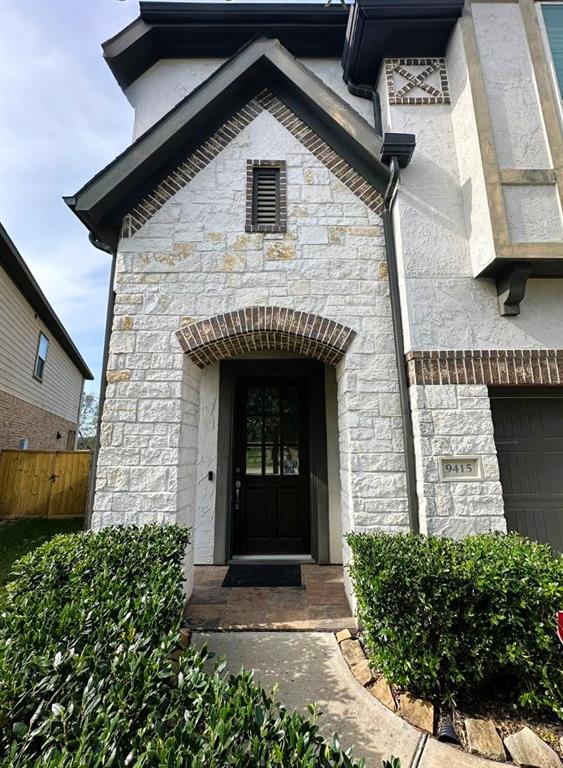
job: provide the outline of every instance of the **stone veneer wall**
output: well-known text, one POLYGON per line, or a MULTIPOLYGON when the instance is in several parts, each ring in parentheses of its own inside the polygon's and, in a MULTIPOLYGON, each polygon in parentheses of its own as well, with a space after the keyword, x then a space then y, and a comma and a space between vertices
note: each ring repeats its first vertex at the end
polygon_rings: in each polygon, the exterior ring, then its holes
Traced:
POLYGON ((206 472, 223 470, 217 466, 216 422, 210 415, 214 409, 218 378, 213 366, 199 372, 183 353, 174 332, 183 324, 253 305, 287 307, 338 321, 357 333, 337 369, 342 529, 408 531, 408 520, 400 408, 381 217, 269 112, 264 109, 186 184, 158 208, 143 225, 120 240, 117 265, 115 314, 110 345, 107 398, 104 410, 93 525, 179 521, 196 525, 196 550, 209 558, 212 548, 214 497, 206 472), (246 164, 247 159, 284 159, 287 164, 288 232, 245 234, 246 164), (198 401, 205 416, 198 414, 198 401))
POLYGON ((45 410, 7 393, 0 391, 0 450, 7 449, 18 449, 20 440, 28 437, 30 450, 67 450, 67 437, 70 430, 77 431, 77 424, 45 410), (57 440, 57 432, 61 433, 61 438, 57 440))
POLYGON ((411 385, 410 392, 417 467, 417 486, 421 532, 436 535, 460 536, 491 530, 506 530, 504 509, 488 390, 486 385, 411 385), (466 482, 442 482, 439 476, 439 457, 446 455, 478 455, 481 459, 483 476, 481 480, 466 482))

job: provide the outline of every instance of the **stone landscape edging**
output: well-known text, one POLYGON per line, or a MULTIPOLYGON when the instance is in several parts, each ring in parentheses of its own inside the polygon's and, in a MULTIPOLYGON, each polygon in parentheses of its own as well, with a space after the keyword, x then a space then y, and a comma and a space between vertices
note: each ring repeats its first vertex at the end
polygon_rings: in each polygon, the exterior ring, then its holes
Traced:
MULTIPOLYGON (((492 760, 480 754, 476 754, 440 741, 433 734, 433 726, 431 732, 427 727, 415 725, 406 718, 401 716, 371 690, 383 681, 396 708, 397 703, 390 687, 382 675, 376 681, 369 666, 369 660, 359 640, 353 637, 348 628, 334 634, 344 662, 357 683, 371 694, 375 702, 401 723, 403 728, 406 725, 414 731, 422 735, 421 747, 407 768, 492 768, 504 765, 516 767, 516 764, 506 759, 506 750, 504 760, 492 760), (344 645, 349 642, 355 645, 344 645)), ((434 719, 434 708, 430 703, 414 699, 407 694, 401 694, 398 705, 404 697, 432 709, 432 724, 434 719)), ((424 711, 424 707, 420 707, 422 719, 428 721, 430 714, 428 710, 424 711)), ((498 736, 504 752, 505 748, 504 740, 498 736)), ((563 765, 559 759, 559 765, 563 765)))

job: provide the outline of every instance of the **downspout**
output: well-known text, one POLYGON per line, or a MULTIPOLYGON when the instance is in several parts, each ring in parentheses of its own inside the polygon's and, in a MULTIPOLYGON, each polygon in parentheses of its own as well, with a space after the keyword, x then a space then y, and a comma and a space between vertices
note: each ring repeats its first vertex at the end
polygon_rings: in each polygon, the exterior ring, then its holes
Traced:
POLYGON ((381 108, 379 95, 374 85, 362 84, 358 84, 349 79, 346 83, 348 90, 352 95, 372 101, 374 116, 374 129, 379 136, 383 136, 381 113, 381 108))
POLYGON ((420 531, 416 482, 416 466, 412 415, 407 380, 402 315, 392 211, 399 184, 399 161, 397 155, 392 155, 389 162, 390 176, 384 197, 383 223, 386 248, 392 319, 394 330, 394 342, 398 376, 402 423, 410 531, 417 535, 420 531))
POLYGON ((380 99, 375 86, 355 83, 349 78, 346 82, 347 88, 352 95, 372 101, 374 113, 374 130, 383 140, 381 159, 390 169, 390 177, 384 196, 384 206, 383 219, 389 282, 395 353, 398 375, 399 393, 402 416, 402 427, 405 462, 409 524, 411 532, 417 535, 420 531, 418 501, 416 482, 416 464, 413 427, 405 360, 404 335, 392 211, 398 189, 400 177, 399 168, 409 165, 415 146, 415 137, 410 134, 383 133, 380 99))
POLYGON ((89 481, 87 505, 85 520, 85 530, 90 529, 94 502, 97 471, 97 463, 100 445, 101 425, 107 385, 107 367, 109 352, 109 345, 111 333, 115 300, 114 283, 116 264, 116 252, 106 244, 90 233, 89 238, 91 244, 98 249, 112 256, 112 260, 109 283, 104 343, 99 400, 99 407, 95 442, 92 457, 92 466, 89 481))

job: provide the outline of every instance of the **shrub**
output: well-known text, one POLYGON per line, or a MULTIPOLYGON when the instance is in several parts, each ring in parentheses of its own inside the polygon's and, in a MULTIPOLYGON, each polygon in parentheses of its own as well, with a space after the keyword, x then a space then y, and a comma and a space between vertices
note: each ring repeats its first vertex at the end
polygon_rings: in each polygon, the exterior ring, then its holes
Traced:
POLYGON ((472 536, 460 541, 411 535, 351 534, 347 538, 354 556, 350 570, 367 645, 376 665, 390 681, 423 697, 452 703, 458 694, 476 694, 485 686, 508 693, 523 707, 563 715, 563 669, 561 649, 556 634, 556 612, 563 607, 563 557, 553 558, 549 547, 528 540, 517 534, 502 535, 490 534, 472 536))
POLYGON ((250 672, 228 677, 222 665, 210 670, 207 651, 189 648, 174 662, 170 657, 177 647, 183 602, 181 563, 189 535, 185 529, 169 526, 107 529, 102 532, 56 537, 17 563, 15 581, 9 585, 0 628, 0 762, 14 768, 33 765, 39 768, 93 768, 165 766, 201 768, 272 766, 351 768, 357 765, 333 743, 322 740, 315 721, 277 706, 272 696, 253 682, 250 672))

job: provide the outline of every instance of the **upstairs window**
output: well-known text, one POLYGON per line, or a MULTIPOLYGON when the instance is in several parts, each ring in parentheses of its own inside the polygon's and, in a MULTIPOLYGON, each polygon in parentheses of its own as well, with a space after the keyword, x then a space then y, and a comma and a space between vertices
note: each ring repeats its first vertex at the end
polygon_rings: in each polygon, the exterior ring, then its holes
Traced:
POLYGON ((558 82, 560 95, 563 99, 563 4, 559 3, 552 3, 548 4, 541 4, 546 33, 551 51, 555 75, 558 82))
POLYGON ((34 377, 41 382, 43 379, 45 364, 47 356, 49 342, 47 337, 40 331, 37 349, 34 371, 34 377))
POLYGON ((287 224, 287 214, 286 191, 287 182, 285 161, 247 161, 247 191, 246 232, 285 232, 287 224))

